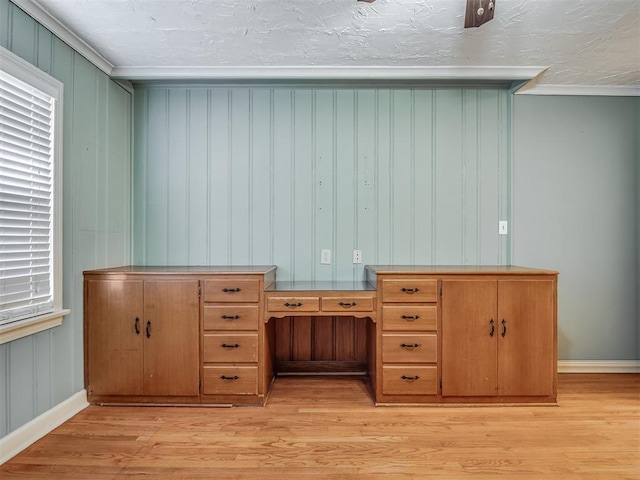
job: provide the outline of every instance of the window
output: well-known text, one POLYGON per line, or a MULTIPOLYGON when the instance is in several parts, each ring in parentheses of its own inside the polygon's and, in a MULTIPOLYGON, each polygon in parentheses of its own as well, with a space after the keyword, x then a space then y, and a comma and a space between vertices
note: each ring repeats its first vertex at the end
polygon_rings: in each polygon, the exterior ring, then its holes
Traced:
POLYGON ((0 46, 0 344, 61 324, 62 316, 70 312, 62 310, 61 253, 61 179, 62 84, 0 46))

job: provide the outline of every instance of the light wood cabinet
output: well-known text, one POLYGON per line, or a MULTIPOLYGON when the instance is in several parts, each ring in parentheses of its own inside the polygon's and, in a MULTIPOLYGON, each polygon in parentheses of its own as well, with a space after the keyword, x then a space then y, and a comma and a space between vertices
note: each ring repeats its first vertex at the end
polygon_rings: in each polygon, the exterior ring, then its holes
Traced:
POLYGON ((85 383, 90 403, 264 404, 272 381, 281 372, 366 372, 376 404, 555 402, 557 387, 557 272, 509 266, 366 266, 366 282, 275 282, 275 266, 228 267, 123 267, 85 272, 85 383))
POLYGON ((264 288, 275 281, 275 266, 180 266, 170 267, 124 266, 84 272, 84 296, 85 383, 90 403, 225 404, 263 404, 266 387, 273 376, 270 348, 263 345, 264 333, 262 321, 264 288))
POLYGON ((438 393, 438 280, 415 275, 407 275, 389 278, 383 275, 379 282, 379 291, 382 297, 381 318, 382 322, 378 337, 379 352, 377 356, 380 366, 381 386, 376 396, 378 402, 383 403, 408 402, 412 403, 421 401, 426 397, 435 397, 438 393))
POLYGON ((258 317, 261 306, 262 286, 258 278, 249 278, 245 275, 221 275, 204 281, 204 290, 203 307, 205 312, 203 326, 202 359, 203 377, 202 394, 205 400, 220 403, 262 403, 264 385, 259 380, 261 342, 262 334, 259 327, 258 317))
POLYGON ((442 303, 442 396, 491 396, 510 397, 555 396, 555 279, 449 279, 442 281, 443 294, 442 303))
POLYGON ((88 395, 143 395, 143 347, 144 335, 143 282, 128 280, 90 280, 85 282, 85 332, 86 338, 85 361, 88 395))
POLYGON ((89 278, 86 282, 86 298, 85 321, 87 354, 86 359, 86 383, 89 396, 113 395, 128 396, 199 396, 199 352, 198 343, 199 321, 199 282, 195 280, 142 280, 89 278))

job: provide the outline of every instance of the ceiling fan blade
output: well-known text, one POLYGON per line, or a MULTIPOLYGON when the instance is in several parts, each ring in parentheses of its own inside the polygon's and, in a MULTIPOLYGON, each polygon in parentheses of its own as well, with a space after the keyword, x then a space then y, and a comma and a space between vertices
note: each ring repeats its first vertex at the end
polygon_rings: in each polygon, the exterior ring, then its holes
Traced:
POLYGON ((495 4, 495 0, 467 0, 466 6, 464 27, 467 28, 478 27, 494 18, 495 4))

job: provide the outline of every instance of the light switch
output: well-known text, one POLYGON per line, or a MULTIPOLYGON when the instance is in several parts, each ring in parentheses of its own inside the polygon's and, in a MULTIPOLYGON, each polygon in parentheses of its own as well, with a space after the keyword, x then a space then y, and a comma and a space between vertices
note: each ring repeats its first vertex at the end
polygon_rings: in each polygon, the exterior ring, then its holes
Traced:
POLYGON ((329 249, 322 249, 321 252, 321 258, 320 263, 323 264, 331 264, 331 250, 329 249))
POLYGON ((499 221, 499 234, 502 235, 507 235, 508 233, 508 221, 499 221))

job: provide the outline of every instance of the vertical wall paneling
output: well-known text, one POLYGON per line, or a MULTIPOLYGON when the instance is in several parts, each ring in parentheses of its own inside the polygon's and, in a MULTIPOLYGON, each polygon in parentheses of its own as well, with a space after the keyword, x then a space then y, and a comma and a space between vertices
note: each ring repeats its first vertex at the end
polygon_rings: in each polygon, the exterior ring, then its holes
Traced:
POLYGON ((415 193, 415 147, 413 130, 415 98, 413 90, 400 90, 391 92, 390 130, 389 193, 389 221, 390 261, 394 264, 411 264, 414 249, 414 226, 416 222, 415 193))
MULTIPOLYGON (((294 259, 294 230, 291 226, 294 222, 295 189, 293 187, 293 179, 296 172, 295 168, 293 144, 294 135, 293 124, 293 92, 279 89, 273 91, 272 122, 272 139, 273 163, 272 190, 273 194, 271 214, 272 222, 272 262, 278 266, 278 278, 282 280, 291 280, 293 275, 294 259)), ((257 193, 254 197, 260 197, 257 193)))
POLYGON ((311 236, 314 247, 312 254, 312 264, 318 262, 321 249, 332 249, 333 256, 331 265, 317 265, 316 273, 312 277, 319 280, 331 280, 337 260, 334 239, 335 225, 334 223, 337 179, 335 169, 335 117, 337 92, 330 90, 319 90, 313 92, 313 111, 314 115, 312 128, 313 170, 313 205, 311 217, 313 221, 311 236))
POLYGON ((251 177, 249 186, 250 200, 250 216, 248 220, 249 238, 250 242, 248 254, 248 262, 254 264, 270 264, 272 259, 273 239, 272 232, 273 226, 271 213, 272 209, 273 189, 273 163, 272 140, 273 136, 271 119, 273 105, 272 90, 266 89, 252 91, 251 102, 251 133, 252 141, 250 155, 250 163, 251 177))
MULTIPOLYGON (((131 94, 115 83, 91 64, 8 0, 0 0, 0 44, 64 83, 62 184, 63 212, 63 306, 72 310, 60 326, 0 346, 0 436, 4 436, 81 390, 83 386, 83 315, 82 270, 130 263, 131 235, 131 94)), ((146 191, 139 200, 146 202, 146 191)), ((163 218, 168 211, 163 208, 163 218)))
POLYGON ((166 258, 169 265, 187 264, 188 254, 188 233, 189 189, 188 178, 190 167, 190 162, 188 136, 190 100, 190 92, 185 89, 172 89, 167 96, 166 114, 165 121, 167 132, 167 171, 166 186, 168 214, 167 219, 167 226, 172 226, 166 230, 166 258))
POLYGON ((209 126, 208 109, 208 95, 206 90, 198 89, 187 91, 189 96, 186 131, 188 136, 185 144, 188 166, 187 177, 187 227, 185 231, 187 242, 185 264, 203 265, 208 264, 208 250, 207 245, 209 208, 208 177, 208 130, 209 126))
POLYGON ((375 264, 390 264, 392 260, 392 243, 391 200, 391 181, 393 177, 391 169, 391 138, 390 134, 392 126, 391 118, 393 97, 391 91, 387 90, 376 91, 374 117, 375 115, 375 128, 374 137, 369 140, 376 144, 375 159, 376 172, 375 177, 375 190, 376 194, 375 213, 376 220, 372 234, 376 238, 375 253, 375 264))
POLYGON ((434 220, 432 204, 434 185, 433 172, 433 125, 432 121, 433 97, 433 91, 425 90, 417 90, 414 92, 413 121, 412 133, 414 149, 413 156, 413 164, 414 174, 412 179, 414 220, 413 225, 413 242, 412 262, 416 264, 433 264, 432 251, 433 253, 432 233, 435 229, 433 224, 434 220))
MULTIPOLYGON (((377 91, 371 90, 353 91, 355 105, 354 103, 353 138, 355 178, 354 191, 354 221, 356 226, 354 243, 354 248, 361 249, 363 264, 377 263, 376 219, 377 193, 377 173, 375 133, 375 107, 377 95, 377 91)), ((362 266, 352 265, 353 279, 359 278, 362 266)))
POLYGON ((357 92, 350 90, 338 90, 335 94, 335 107, 333 111, 332 122, 333 129, 332 136, 332 154, 333 188, 332 219, 331 231, 327 232, 327 236, 331 234, 331 246, 334 255, 332 271, 333 275, 332 280, 355 278, 356 271, 352 262, 352 250, 358 248, 363 248, 359 241, 358 226, 358 196, 360 189, 357 150, 357 128, 356 124, 357 114, 356 108, 357 92))
MULTIPOLYGON (((134 96, 133 116, 136 120, 133 124, 133 136, 135 140, 133 144, 133 156, 136 160, 133 165, 132 174, 132 181, 136 188, 132 190, 133 216, 136 220, 132 225, 132 235, 135 240, 132 250, 132 261, 138 265, 146 256, 147 235, 146 230, 147 220, 147 192, 145 179, 148 160, 148 147, 149 137, 147 128, 149 123, 148 110, 149 103, 148 98, 149 92, 145 90, 138 90, 134 96)), ((197 144, 202 144, 202 138, 195 136, 193 142, 197 144)), ((197 232, 191 236, 197 239, 197 232)))
POLYGON ((508 127, 503 113, 506 91, 490 89, 333 89, 248 87, 244 88, 163 86, 144 85, 136 87, 136 108, 135 203, 135 225, 144 224, 144 229, 136 227, 134 243, 137 263, 277 264, 279 280, 362 280, 363 266, 352 264, 352 249, 362 249, 364 263, 481 263, 506 263, 497 234, 497 222, 507 211, 506 143, 508 127), (320 265, 320 250, 332 249, 332 265, 320 265))
POLYGON ((211 237, 210 246, 210 259, 213 264, 231 264, 231 206, 230 202, 232 179, 230 166, 232 157, 232 152, 230 148, 230 112, 231 91, 221 90, 210 90, 209 113, 209 153, 210 157, 209 180, 209 204, 210 208, 209 233, 211 237))

